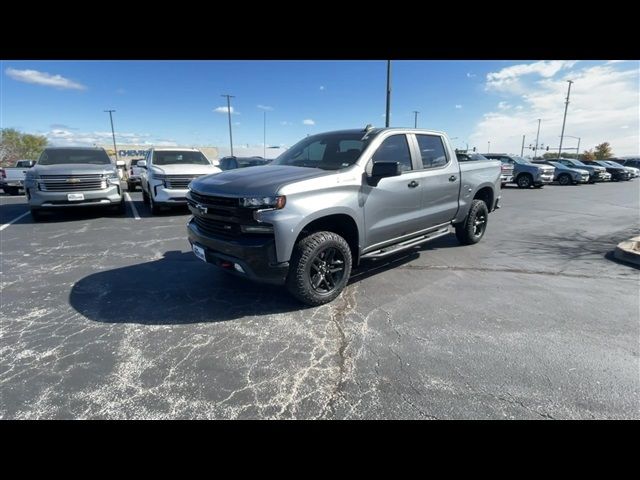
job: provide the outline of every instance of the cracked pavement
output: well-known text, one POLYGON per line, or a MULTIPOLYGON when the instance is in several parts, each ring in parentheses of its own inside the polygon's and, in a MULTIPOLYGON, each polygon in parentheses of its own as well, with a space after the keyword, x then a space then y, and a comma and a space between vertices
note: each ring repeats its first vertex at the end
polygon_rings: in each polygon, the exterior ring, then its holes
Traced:
MULTIPOLYGON (((487 235, 477 246, 460 246, 452 235, 383 262, 367 262, 355 271, 349 286, 335 302, 316 308, 301 307, 280 288, 254 284, 226 275, 192 256, 186 236, 187 211, 178 210, 151 218, 138 192, 131 194, 142 220, 134 220, 130 204, 124 216, 94 212, 61 212, 35 225, 28 215, 0 232, 0 419, 60 418, 383 419, 549 419, 640 418, 640 270, 613 260, 610 253, 619 241, 638 234, 640 213, 639 180, 631 182, 563 187, 550 185, 540 190, 503 189, 503 208, 490 215, 487 235)), ((5 224, 27 210, 24 197, 0 196, 0 223, 5 224)))

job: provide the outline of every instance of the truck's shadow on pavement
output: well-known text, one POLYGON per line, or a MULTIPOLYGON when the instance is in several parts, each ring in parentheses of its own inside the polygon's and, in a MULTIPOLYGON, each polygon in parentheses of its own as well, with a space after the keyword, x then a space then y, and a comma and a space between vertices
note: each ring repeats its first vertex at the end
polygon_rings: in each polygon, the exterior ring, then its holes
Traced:
MULTIPOLYGON (((92 321, 108 323, 163 325, 222 322, 248 316, 273 314, 299 311, 308 308, 289 295, 285 287, 258 284, 225 273, 212 266, 197 260, 191 252, 168 251, 162 259, 94 273, 78 281, 72 288, 69 299, 70 306, 92 321)), ((354 283, 404 264, 418 258, 420 250, 412 250, 383 260, 363 262, 352 274, 350 284, 354 283)), ((447 248, 458 245, 456 241, 445 237, 425 246, 422 250, 433 248, 447 248)))

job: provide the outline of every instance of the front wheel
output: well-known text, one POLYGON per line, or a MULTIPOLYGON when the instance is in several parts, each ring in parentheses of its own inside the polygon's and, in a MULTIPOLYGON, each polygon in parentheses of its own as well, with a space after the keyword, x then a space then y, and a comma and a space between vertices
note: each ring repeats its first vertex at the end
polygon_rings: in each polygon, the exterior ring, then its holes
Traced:
POLYGON ((517 179, 517 184, 519 188, 529 188, 533 184, 533 180, 530 174, 521 174, 517 179))
POLYGON ((160 212, 160 208, 153 199, 152 194, 148 196, 149 207, 152 215, 158 215, 160 212))
POLYGON ((287 278, 287 288, 291 294, 301 302, 311 306, 318 306, 332 301, 339 295, 346 285, 350 276, 352 265, 352 257, 350 247, 344 238, 334 232, 320 231, 311 234, 301 239, 296 245, 291 260, 289 274, 287 278))
POLYGON ((30 210, 30 214, 34 222, 38 222, 42 220, 42 215, 39 209, 31 208, 30 210))
POLYGON ((475 199, 472 203, 468 214, 464 222, 455 225, 455 230, 456 236, 460 243, 464 245, 471 245, 479 242, 485 233, 488 220, 488 209, 484 201, 475 199))
POLYGON ((569 185, 572 183, 572 180, 569 174, 561 174, 558 178, 558 182, 559 184, 564 186, 569 185))
POLYGON ((3 189, 6 194, 12 196, 16 196, 20 194, 20 190, 19 187, 4 187, 3 189))

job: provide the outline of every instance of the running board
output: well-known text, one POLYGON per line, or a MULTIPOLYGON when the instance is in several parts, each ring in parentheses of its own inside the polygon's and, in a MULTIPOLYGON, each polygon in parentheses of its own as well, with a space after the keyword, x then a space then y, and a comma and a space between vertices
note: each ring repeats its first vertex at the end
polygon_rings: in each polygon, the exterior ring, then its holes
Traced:
POLYGON ((363 259, 372 259, 381 258, 417 246, 435 239, 449 234, 450 230, 448 226, 429 233, 410 239, 400 243, 396 244, 365 254, 360 257, 363 259))

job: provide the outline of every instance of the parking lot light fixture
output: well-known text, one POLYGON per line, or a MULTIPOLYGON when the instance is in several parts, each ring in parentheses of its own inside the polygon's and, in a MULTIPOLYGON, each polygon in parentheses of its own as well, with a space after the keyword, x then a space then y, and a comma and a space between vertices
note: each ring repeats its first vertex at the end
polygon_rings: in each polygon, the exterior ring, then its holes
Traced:
POLYGON ((572 83, 575 83, 571 80, 567 80, 568 84, 568 90, 566 99, 565 103, 565 107, 563 121, 561 134, 560 139, 558 158, 562 158, 562 148, 564 133, 566 121, 567 113, 569 102, 571 87, 572 83))
POLYGON ((234 98, 234 96, 233 95, 223 94, 222 97, 227 97, 228 117, 229 128, 230 146, 230 155, 234 157, 233 150, 232 130, 231 113, 230 98, 234 98))
POLYGON ((108 110, 104 110, 105 113, 109 112, 111 126, 113 143, 114 147, 114 152, 116 163, 118 160, 118 155, 115 136, 113 123, 112 114, 116 110, 110 109, 108 110))

